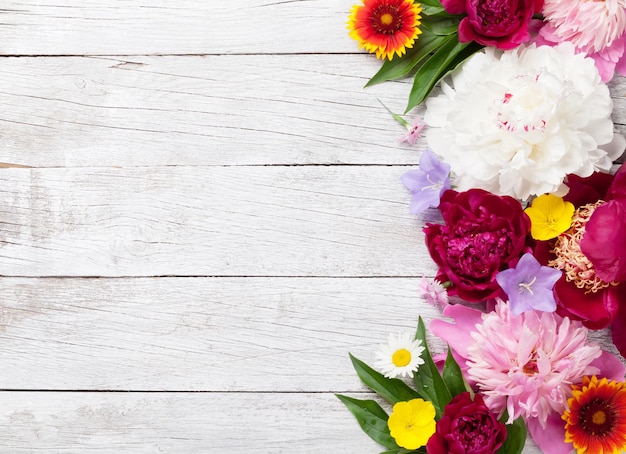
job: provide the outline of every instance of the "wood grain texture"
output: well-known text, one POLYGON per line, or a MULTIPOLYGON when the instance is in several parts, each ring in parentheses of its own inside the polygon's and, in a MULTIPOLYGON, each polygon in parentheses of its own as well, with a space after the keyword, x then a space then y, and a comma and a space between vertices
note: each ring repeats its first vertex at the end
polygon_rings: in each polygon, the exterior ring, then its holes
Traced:
POLYGON ((380 64, 375 59, 362 56, 317 55, 255 56, 80 58, 4 58, 0 70, 0 101, 4 107, 0 116, 0 162, 33 167, 203 165, 334 164, 404 164, 417 162, 419 146, 399 146, 397 140, 405 131, 384 109, 377 98, 396 111, 403 111, 410 87, 406 81, 361 89, 380 64))
POLYGON ((352 52, 357 51, 357 44, 348 38, 345 25, 353 0, 242 0, 235 2, 221 2, 213 0, 179 0, 173 3, 166 0, 120 0, 113 2, 98 0, 29 1, 8 1, 2 3, 0 26, 0 52, 5 55, 47 55, 142 54, 216 54, 239 53, 250 54, 352 52))
MULTIPOLYGON (((220 453, 247 454, 251 452, 274 453, 335 453, 358 454, 380 452, 382 448, 362 433, 355 419, 332 394, 299 394, 169 393, 148 394, 136 393, 55 393, 13 393, 1 392, 0 397, 0 418, 7 423, 0 426, 0 450, 14 454, 28 454, 42 452, 53 454, 112 453, 170 454, 191 453, 220 453)), ((541 454, 530 441, 524 450, 525 454, 541 454)), ((367 394, 357 394, 356 398, 372 398, 367 394)))
POLYGON ((425 252, 421 227, 424 219, 408 214, 410 195, 398 180, 406 167, 369 166, 315 167, 184 167, 33 169, 8 168, 0 171, 0 276, 159 276, 163 275, 242 276, 411 276, 434 275, 434 265, 425 252))
MULTIPOLYGON (((371 363, 378 345, 386 342, 390 333, 415 330, 419 313, 427 321, 438 315, 438 311, 420 299, 417 292, 419 279, 261 278, 4 279, 0 280, 0 359, 4 372, 0 377, 0 389, 227 391, 237 392, 364 391, 350 363, 349 352, 371 363)), ((433 338, 435 350, 443 351, 444 346, 433 338)))

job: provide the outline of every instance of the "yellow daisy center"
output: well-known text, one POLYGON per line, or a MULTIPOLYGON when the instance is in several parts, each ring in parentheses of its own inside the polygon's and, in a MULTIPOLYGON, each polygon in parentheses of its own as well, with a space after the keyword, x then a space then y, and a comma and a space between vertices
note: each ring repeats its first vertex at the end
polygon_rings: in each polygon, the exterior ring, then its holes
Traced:
POLYGON ((392 15, 388 13, 384 13, 380 18, 380 22, 384 25, 389 25, 391 24, 393 20, 393 16, 392 15))
POLYGON ((411 354, 408 350, 404 349, 397 349, 392 356, 392 360, 393 364, 397 367, 402 367, 406 366, 410 363, 411 359, 411 354))

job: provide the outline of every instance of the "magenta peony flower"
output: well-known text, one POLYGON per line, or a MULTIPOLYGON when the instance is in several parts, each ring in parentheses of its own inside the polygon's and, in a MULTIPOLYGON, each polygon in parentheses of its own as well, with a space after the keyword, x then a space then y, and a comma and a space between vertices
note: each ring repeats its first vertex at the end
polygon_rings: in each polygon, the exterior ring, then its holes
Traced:
POLYGON ((459 42, 466 42, 474 41, 480 44, 506 50, 512 49, 530 39, 529 26, 533 14, 540 11, 544 0, 442 0, 441 4, 449 14, 466 14, 459 24, 459 42))
POLYGON ((585 232, 580 244, 581 250, 593 265, 599 278, 606 282, 615 282, 626 281, 626 235, 623 234, 626 230, 626 168, 621 167, 608 191, 607 199, 611 199, 596 208, 590 217, 585 228, 585 232))
POLYGON ((427 454, 494 454, 500 447, 506 438, 507 434, 505 425, 499 421, 496 415, 489 410, 480 394, 476 394, 473 401, 469 392, 465 392, 455 396, 445 408, 443 416, 436 424, 436 431, 429 440, 426 446, 427 454))
POLYGON ((524 253, 525 239, 530 229, 530 221, 517 200, 507 196, 498 196, 480 189, 472 189, 459 193, 450 189, 443 193, 439 207, 446 225, 427 223, 425 228, 426 242, 430 255, 439 268, 436 279, 443 283, 450 281, 452 285, 447 292, 453 296, 457 295, 467 301, 475 302, 504 295, 496 280, 496 276, 499 271, 515 266, 520 257, 524 253))
POLYGON ((626 325, 626 242, 622 234, 626 228, 626 170, 622 167, 615 176, 597 173, 587 178, 568 177, 567 184, 572 188, 566 198, 577 207, 571 229, 560 235, 556 241, 538 242, 533 250, 540 262, 563 270, 564 274, 554 287, 554 293, 557 304, 557 314, 582 322, 589 329, 611 328, 614 343, 622 355, 626 354, 626 337, 622 334, 626 325))

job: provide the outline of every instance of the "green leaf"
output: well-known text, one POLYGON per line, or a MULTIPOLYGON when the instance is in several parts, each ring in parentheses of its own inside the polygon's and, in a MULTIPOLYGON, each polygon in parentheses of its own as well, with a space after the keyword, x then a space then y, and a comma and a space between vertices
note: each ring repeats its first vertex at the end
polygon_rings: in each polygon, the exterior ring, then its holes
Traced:
POLYGON ((428 30, 434 34, 440 36, 445 36, 455 34, 458 30, 459 22, 460 22, 458 17, 450 16, 445 17, 437 16, 432 16, 434 17, 425 18, 422 23, 423 29, 428 30))
POLYGON ((408 49, 406 54, 402 57, 391 60, 385 60, 378 72, 367 82, 366 87, 405 76, 416 66, 432 52, 438 48, 445 41, 445 37, 435 35, 428 31, 424 31, 419 37, 412 49, 408 49))
MULTIPOLYGON (((497 454, 520 454, 523 450, 527 436, 527 429, 522 417, 518 418, 511 424, 506 425, 507 431, 507 437, 503 444, 497 452, 497 454)), ((509 418, 506 414, 502 417, 507 419, 509 418)))
POLYGON ((468 390, 460 367, 453 356, 450 347, 448 351, 442 374, 443 379, 447 386, 452 396, 455 396, 468 390))
POLYGON ((421 356, 424 362, 419 368, 414 377, 414 382, 419 393, 427 396, 427 400, 430 400, 435 408, 437 414, 436 419, 440 418, 443 412, 444 407, 449 403, 452 397, 450 392, 442 378, 437 367, 434 362, 429 351, 426 339, 426 331, 425 326, 421 317, 418 317, 418 326, 416 334, 416 339, 420 339, 425 348, 421 356))
POLYGON ((415 76, 413 86, 409 96, 409 101, 405 113, 409 112, 413 108, 420 104, 428 95, 439 81, 449 70, 453 69, 457 65, 452 65, 455 59, 470 43, 459 43, 457 33, 446 37, 444 44, 420 67, 415 76))
POLYGON ((426 5, 422 5, 422 13, 424 17, 429 16, 435 15, 445 11, 446 10, 442 7, 432 6, 426 5))
POLYGON ((408 401, 422 396, 414 390, 401 380, 387 378, 355 357, 350 355, 353 365, 359 377, 363 383, 383 398, 392 404, 402 401, 408 401))
POLYGON ((388 108, 383 102, 378 99, 379 103, 384 107, 397 122, 403 126, 409 129, 411 128, 410 124, 401 116, 395 113, 388 108))
POLYGON ((417 2, 422 6, 422 16, 429 16, 440 13, 445 11, 439 0, 421 0, 417 2))
POLYGON ((387 424, 388 416, 386 412, 381 408, 379 404, 372 400, 361 400, 338 394, 336 395, 346 406, 356 418, 363 431, 372 439, 386 448, 392 450, 399 448, 395 441, 391 435, 387 424))

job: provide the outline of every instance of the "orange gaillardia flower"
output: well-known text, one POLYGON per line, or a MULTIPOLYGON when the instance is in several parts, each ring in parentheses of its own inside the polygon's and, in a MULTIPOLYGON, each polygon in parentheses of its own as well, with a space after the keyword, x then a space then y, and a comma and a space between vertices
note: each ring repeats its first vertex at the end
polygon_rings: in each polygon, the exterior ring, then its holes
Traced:
POLYGON ((375 53, 378 58, 392 60, 394 55, 401 56, 406 53, 406 48, 411 48, 421 31, 419 28, 422 8, 411 0, 362 0, 363 4, 353 6, 348 22, 348 27, 351 37, 359 42, 359 47, 366 49, 369 53, 375 53))
POLYGON ((595 376, 590 378, 585 376, 581 386, 572 385, 573 395, 568 401, 568 408, 561 417, 566 421, 565 430, 565 443, 571 442, 578 453, 591 454, 618 454, 626 449, 626 382, 609 381, 605 378, 599 379, 595 376))

